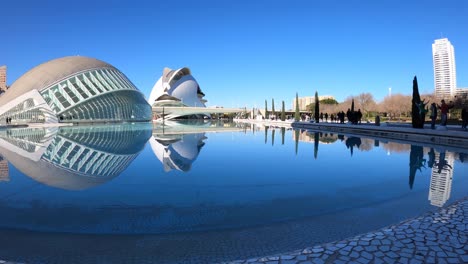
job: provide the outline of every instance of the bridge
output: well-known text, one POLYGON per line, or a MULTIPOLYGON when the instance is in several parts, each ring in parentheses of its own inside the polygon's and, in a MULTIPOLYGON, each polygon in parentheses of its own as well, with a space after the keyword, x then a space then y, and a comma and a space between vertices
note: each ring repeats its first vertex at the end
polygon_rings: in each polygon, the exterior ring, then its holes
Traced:
POLYGON ((152 107, 153 115, 157 116, 158 120, 163 118, 168 120, 187 115, 194 115, 201 114, 205 115, 214 114, 218 114, 241 113, 247 110, 244 108, 228 108, 206 107, 185 107, 163 106, 159 106, 157 107, 152 107))

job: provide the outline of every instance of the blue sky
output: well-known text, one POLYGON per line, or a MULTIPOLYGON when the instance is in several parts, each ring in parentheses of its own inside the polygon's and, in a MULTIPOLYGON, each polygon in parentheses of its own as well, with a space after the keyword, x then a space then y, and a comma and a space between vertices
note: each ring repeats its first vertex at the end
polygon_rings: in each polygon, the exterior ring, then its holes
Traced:
POLYGON ((340 101, 351 95, 369 91, 380 101, 388 92, 388 88, 392 86, 392 93, 411 94, 413 76, 417 74, 421 93, 433 91, 432 44, 435 38, 447 37, 455 47, 458 87, 468 87, 468 1, 459 0, 433 1, 357 1, 353 0, 339 1, 253 1, 234 0, 200 1, 87 1, 29 1, 15 0, 2 3, 2 25, 0 29, 0 65, 8 65, 8 83, 10 84, 31 68, 46 61, 64 56, 75 55, 94 57, 114 65, 127 75, 147 97, 165 67, 176 68, 189 67, 206 95, 209 106, 220 105, 227 107, 263 107, 266 98, 270 105, 272 97, 279 108, 283 99, 289 108, 297 91, 300 96, 312 96, 317 90, 320 95, 333 95, 340 101))

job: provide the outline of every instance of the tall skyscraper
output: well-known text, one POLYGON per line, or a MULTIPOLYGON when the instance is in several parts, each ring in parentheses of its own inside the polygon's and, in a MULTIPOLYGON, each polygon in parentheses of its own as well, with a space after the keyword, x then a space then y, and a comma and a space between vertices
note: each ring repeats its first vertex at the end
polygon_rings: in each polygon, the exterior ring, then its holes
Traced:
POLYGON ((6 76, 7 78, 6 73, 7 67, 5 66, 0 66, 0 89, 4 91, 6 90, 6 76))
POLYGON ((435 97, 442 99, 447 99, 456 95, 456 71, 455 62, 454 47, 446 37, 441 39, 436 39, 432 45, 433 57, 434 78, 435 92, 435 97))

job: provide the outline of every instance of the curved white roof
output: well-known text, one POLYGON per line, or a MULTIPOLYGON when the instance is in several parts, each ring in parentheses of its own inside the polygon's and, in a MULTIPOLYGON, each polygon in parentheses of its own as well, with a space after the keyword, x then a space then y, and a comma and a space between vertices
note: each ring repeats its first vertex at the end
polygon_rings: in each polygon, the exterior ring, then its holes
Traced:
POLYGON ((59 58, 46 62, 35 67, 27 72, 14 82, 11 87, 7 90, 5 94, 0 97, 0 104, 10 100, 16 97, 34 89, 40 91, 45 88, 64 79, 73 74, 87 70, 98 68, 116 68, 105 62, 92 58, 80 56, 69 56, 67 57, 59 58))

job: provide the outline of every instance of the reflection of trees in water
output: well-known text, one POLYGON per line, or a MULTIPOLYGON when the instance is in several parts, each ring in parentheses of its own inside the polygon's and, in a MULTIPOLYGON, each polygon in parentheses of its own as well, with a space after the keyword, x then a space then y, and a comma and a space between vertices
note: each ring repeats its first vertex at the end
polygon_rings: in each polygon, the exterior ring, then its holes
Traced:
POLYGON ((439 161, 434 164, 435 165, 437 169, 437 173, 441 173, 443 170, 447 170, 448 171, 452 169, 452 167, 447 161, 445 158, 446 154, 444 150, 443 152, 440 153, 439 157, 439 161))
POLYGON ((272 147, 274 145, 275 135, 275 131, 277 130, 273 129, 272 130, 272 134, 271 138, 272 136, 272 142, 271 140, 272 147))
POLYGON ((315 133, 314 134, 314 159, 317 159, 318 153, 319 136, 319 133, 317 132, 315 133))
POLYGON ((330 144, 336 142, 338 139, 338 135, 336 134, 330 133, 320 133, 320 136, 319 141, 326 144, 330 144))
POLYGON ((466 153, 459 153, 458 157, 460 162, 465 163, 467 160, 468 162, 468 154, 466 153))
POLYGON ((361 144, 362 143, 361 138, 357 137, 350 137, 346 139, 345 143, 348 149, 350 149, 351 155, 352 157, 353 153, 353 148, 355 147, 359 148, 361 144))
POLYGON ((403 153, 407 153, 411 149, 411 145, 392 142, 382 143, 382 147, 389 152, 403 153))
POLYGON ((421 168, 425 168, 425 164, 426 160, 424 158, 424 153, 423 148, 424 147, 411 145, 410 148, 410 166, 409 185, 411 190, 413 187, 415 177, 417 170, 421 171, 421 168))
POLYGON ((364 151, 369 151, 373 149, 374 145, 374 140, 369 138, 361 138, 361 144, 359 148, 359 150, 364 151))
POLYGON ((282 145, 284 145, 285 139, 285 133, 286 129, 283 127, 281 127, 281 133, 282 141, 282 145))
POLYGON ((299 140, 300 132, 297 128, 294 132, 295 142, 295 153, 297 156, 298 150, 299 140))

